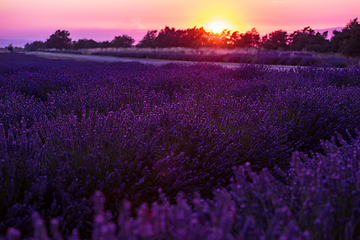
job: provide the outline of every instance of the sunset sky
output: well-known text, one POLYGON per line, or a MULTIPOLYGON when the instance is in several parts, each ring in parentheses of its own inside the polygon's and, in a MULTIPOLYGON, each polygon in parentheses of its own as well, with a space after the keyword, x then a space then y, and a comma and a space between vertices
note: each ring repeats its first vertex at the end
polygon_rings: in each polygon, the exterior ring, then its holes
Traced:
POLYGON ((116 36, 126 34, 138 41, 144 36, 147 30, 159 30, 167 26, 183 29, 204 26, 208 30, 223 26, 234 31, 244 32, 254 27, 263 35, 282 28, 290 33, 310 25, 313 29, 321 29, 337 27, 343 27, 351 20, 360 16, 360 0, 258 0, 254 1, 244 0, 184 0, 180 1, 158 0, 77 0, 0 0, 0 48, 12 43, 16 46, 23 47, 25 43, 37 40, 45 41, 56 29, 67 30, 71 33, 70 38, 77 40, 81 38, 91 38, 97 41, 112 40, 116 36))

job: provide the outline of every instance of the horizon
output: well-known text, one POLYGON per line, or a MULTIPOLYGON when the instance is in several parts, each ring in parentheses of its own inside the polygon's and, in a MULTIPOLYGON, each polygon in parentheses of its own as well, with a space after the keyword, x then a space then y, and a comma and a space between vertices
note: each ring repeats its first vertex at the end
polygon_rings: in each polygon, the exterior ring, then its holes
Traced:
POLYGON ((292 0, 260 0, 256 2, 225 0, 220 3, 214 0, 199 0, 195 1, 185 0, 181 2, 170 2, 163 0, 155 0, 151 2, 144 0, 135 0, 131 3, 123 1, 107 0, 100 1, 90 0, 67 0, 57 1, 35 0, 31 2, 23 0, 0 0, 0 47, 5 47, 11 43, 16 47, 23 47, 27 43, 35 41, 46 41, 57 29, 69 31, 71 40, 86 38, 98 41, 111 41, 114 37, 125 34, 134 38, 138 43, 148 30, 159 30, 167 26, 179 29, 186 29, 196 27, 203 27, 207 31, 214 30, 215 33, 223 28, 244 33, 256 27, 261 36, 280 29, 284 30, 290 33, 308 26, 315 30, 342 28, 351 20, 359 16, 360 4, 358 0, 327 1, 323 0, 306 0, 299 2, 292 0))
MULTIPOLYGON (((71 31, 70 32, 70 37, 72 41, 76 41, 80 39, 90 39, 94 40, 98 42, 109 41, 113 40, 115 36, 119 36, 124 34, 134 38, 135 42, 134 45, 138 43, 145 35, 149 30, 129 29, 122 30, 112 29, 76 29, 71 31)), ((39 31, 36 36, 40 36, 37 39, 29 34, 23 33, 22 37, 10 39, 6 39, 0 38, 0 48, 8 47, 11 43, 13 47, 19 47, 23 48, 27 43, 31 43, 35 41, 40 41, 44 42, 58 29, 51 31, 39 31)), ((322 33, 329 30, 328 34, 327 39, 330 39, 332 35, 332 30, 340 30, 345 27, 345 23, 343 27, 334 27, 322 29, 312 29, 318 32, 322 33)), ((288 34, 292 33, 295 31, 303 29, 303 28, 291 31, 287 31, 288 34)), ((275 31, 275 29, 262 35, 260 32, 260 36, 263 36, 271 32, 275 31)), ((151 29, 154 30, 162 30, 160 29, 151 29)), ((231 30, 233 32, 237 30, 231 30)), ((59 29, 62 30, 67 30, 65 29, 59 29)))

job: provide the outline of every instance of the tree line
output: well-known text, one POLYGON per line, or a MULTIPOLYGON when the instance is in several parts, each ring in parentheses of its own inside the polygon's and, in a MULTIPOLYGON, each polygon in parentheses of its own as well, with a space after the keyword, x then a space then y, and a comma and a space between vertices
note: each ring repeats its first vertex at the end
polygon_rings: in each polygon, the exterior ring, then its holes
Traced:
POLYGON ((79 49, 100 48, 128 48, 132 46, 135 41, 132 37, 126 35, 116 36, 110 43, 109 41, 97 42, 91 39, 80 39, 77 41, 71 41, 70 34, 70 32, 65 30, 58 30, 48 38, 46 42, 38 41, 33 42, 29 44, 28 42, 25 46, 25 50, 30 51, 35 51, 41 49, 49 49, 53 48, 58 49, 73 49, 77 50, 79 49))
MULTIPOLYGON (((360 56, 360 25, 357 18, 348 23, 341 31, 334 30, 333 35, 329 41, 327 38, 328 32, 320 33, 315 31, 310 27, 306 27, 301 30, 297 30, 290 34, 283 30, 276 30, 262 37, 255 28, 244 33, 234 32, 225 29, 220 33, 209 32, 205 31, 203 27, 199 28, 195 27, 184 30, 180 29, 171 28, 167 26, 159 31, 155 30, 148 31, 139 43, 134 47, 141 48, 162 48, 177 47, 198 48, 202 47, 219 48, 257 48, 267 50, 315 51, 316 52, 326 53, 330 52, 335 53, 341 53, 347 56, 360 56)), ((111 41, 97 42, 91 39, 80 39, 76 41, 71 41, 69 32, 65 30, 58 30, 45 42, 37 41, 25 45, 25 50, 32 51, 40 49, 47 49, 51 48, 60 49, 75 49, 73 50, 92 48, 127 48, 132 47, 135 41, 132 37, 125 35, 117 36, 111 41)))

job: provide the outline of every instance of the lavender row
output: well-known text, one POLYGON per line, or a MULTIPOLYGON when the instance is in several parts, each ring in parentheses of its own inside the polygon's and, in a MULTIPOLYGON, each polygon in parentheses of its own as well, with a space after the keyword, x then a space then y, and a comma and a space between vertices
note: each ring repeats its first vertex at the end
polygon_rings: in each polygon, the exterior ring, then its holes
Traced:
MULTIPOLYGON (((298 52, 265 51, 260 51, 253 53, 234 53, 218 54, 214 53, 200 54, 190 54, 185 52, 157 51, 140 51, 127 51, 119 52, 107 51, 95 52, 91 55, 99 55, 134 58, 166 59, 167 60, 193 61, 200 62, 220 62, 243 63, 263 64, 270 65, 283 65, 304 66, 315 65, 320 66, 325 64, 332 67, 344 68, 352 66, 358 62, 354 59, 352 59, 333 57, 320 57, 314 56, 310 53, 298 52)), ((74 53, 73 51, 65 50, 64 52, 74 53)), ((81 54, 79 51, 77 54, 81 54)))
POLYGON ((132 214, 144 202, 150 204, 159 200, 158 188, 169 198, 170 203, 175 203, 178 192, 182 190, 190 200, 196 190, 205 199, 212 198, 214 189, 229 186, 233 167, 250 162, 253 170, 258 172, 265 167, 281 182, 286 183, 288 179, 280 173, 290 168, 291 153, 296 150, 324 152, 320 139, 329 139, 337 132, 345 136, 348 142, 357 134, 355 130, 359 125, 359 68, 343 69, 299 69, 287 72, 278 72, 262 67, 249 66, 233 70, 210 65, 185 66, 174 64, 157 67, 132 63, 107 64, 84 62, 49 60, 19 55, 9 55, 1 61, 0 69, 7 69, 0 74, 0 159, 0 234, 4 235, 9 226, 20 229, 25 236, 32 235, 31 214, 37 210, 47 223, 52 218, 58 217, 61 234, 67 237, 75 227, 84 239, 91 235, 93 214, 91 198, 95 189, 102 191, 107 200, 105 207, 113 212, 112 220, 117 219, 124 198, 132 203, 132 214))
MULTIPOLYGON (((203 199, 197 192, 191 202, 187 201, 186 196, 181 192, 177 195, 175 204, 171 204, 159 188, 160 199, 150 206, 145 203, 138 208, 136 216, 131 215, 131 204, 128 200, 121 203, 116 225, 112 213, 104 207, 105 196, 98 190, 92 198, 94 211, 92 239, 206 239, 297 239, 301 240, 320 239, 328 240, 335 239, 358 239, 360 235, 360 187, 360 172, 359 165, 360 151, 359 138, 354 139, 349 143, 345 141, 339 136, 331 141, 322 142, 326 155, 317 154, 311 157, 302 153, 294 152, 290 163, 291 167, 285 175, 286 183, 277 181, 266 168, 258 174, 253 172, 249 163, 244 166, 233 167, 234 176, 228 189, 221 188, 214 191, 214 199, 210 200, 203 199), (335 141, 339 141, 341 147, 338 147, 335 141)), ((40 214, 36 212, 32 216, 34 230, 33 239, 42 240, 48 239, 46 226, 40 214)), ((62 239, 59 229, 59 218, 55 218, 50 221, 51 225, 51 236, 55 239, 62 239)), ((8 240, 20 239, 20 232, 11 227, 7 232, 8 240)), ((69 239, 81 239, 79 229, 75 228, 69 239)))

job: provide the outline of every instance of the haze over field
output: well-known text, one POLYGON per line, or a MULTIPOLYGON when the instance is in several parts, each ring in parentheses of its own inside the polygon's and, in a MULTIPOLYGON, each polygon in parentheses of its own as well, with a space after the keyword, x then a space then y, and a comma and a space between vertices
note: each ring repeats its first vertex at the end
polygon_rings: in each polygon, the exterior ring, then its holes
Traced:
POLYGON ((321 0, 307 0, 303 1, 283 0, 236 1, 232 0, 225 0, 221 2, 213 0, 208 1, 202 0, 193 1, 187 0, 177 2, 161 0, 147 1, 143 0, 125 1, 105 0, 101 1, 89 0, 68 0, 56 1, 36 0, 32 1, 20 0, 0 0, 0 47, 11 43, 15 46, 23 47, 25 43, 37 40, 44 40, 57 29, 68 29, 71 33, 71 38, 75 40, 82 38, 91 38, 97 41, 111 40, 115 35, 127 34, 138 41, 146 34, 147 30, 158 30, 168 26, 183 29, 202 26, 207 30, 216 32, 223 28, 241 32, 248 31, 255 26, 262 36, 279 28, 291 32, 310 25, 313 29, 325 29, 341 26, 358 16, 360 9, 360 2, 356 0, 329 1, 321 0))

